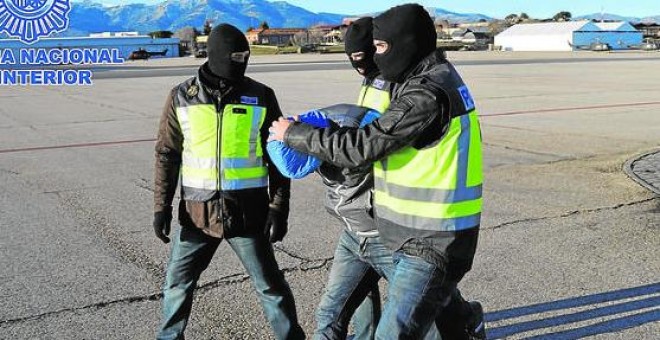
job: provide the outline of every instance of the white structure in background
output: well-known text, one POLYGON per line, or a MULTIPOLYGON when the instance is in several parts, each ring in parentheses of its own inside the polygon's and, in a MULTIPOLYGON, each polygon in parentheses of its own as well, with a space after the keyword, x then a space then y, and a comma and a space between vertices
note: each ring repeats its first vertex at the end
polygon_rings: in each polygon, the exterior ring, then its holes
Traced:
MULTIPOLYGON (((138 32, 103 32, 99 33, 93 33, 89 34, 89 37, 94 38, 99 38, 120 37, 136 37, 141 36, 138 32)), ((142 35, 142 36, 146 36, 147 35, 142 35)))
POLYGON ((642 33, 626 22, 604 23, 596 23, 589 21, 569 21, 565 22, 535 23, 517 24, 504 31, 495 37, 495 45, 506 51, 570 51, 578 49, 570 46, 585 46, 599 42, 609 44, 611 49, 626 49, 630 45, 640 44, 643 38, 642 33))

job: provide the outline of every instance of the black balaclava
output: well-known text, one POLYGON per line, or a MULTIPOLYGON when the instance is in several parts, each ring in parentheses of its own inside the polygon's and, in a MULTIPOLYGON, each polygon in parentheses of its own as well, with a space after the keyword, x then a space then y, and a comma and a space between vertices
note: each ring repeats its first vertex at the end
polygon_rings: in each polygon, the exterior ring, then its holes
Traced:
POLYGON ((422 60, 436 49, 437 35, 433 21, 428 13, 422 6, 415 4, 408 4, 394 7, 376 17, 373 21, 373 36, 375 40, 382 40, 389 44, 388 50, 381 54, 375 54, 374 60, 384 79, 394 82, 403 82, 405 75, 422 60))
POLYGON ((212 29, 208 37, 207 44, 208 66, 211 72, 215 75, 234 82, 242 80, 244 76, 248 61, 250 48, 247 40, 244 34, 237 28, 228 24, 220 24, 212 29))
POLYGON ((370 17, 363 17, 353 22, 348 28, 345 35, 345 50, 353 67, 363 76, 370 77, 374 75, 378 70, 378 69, 373 59, 375 51, 375 47, 373 44, 373 19, 370 17), (364 52, 364 58, 359 61, 355 61, 350 58, 351 53, 364 52), (365 69, 364 73, 360 73, 359 68, 365 69))

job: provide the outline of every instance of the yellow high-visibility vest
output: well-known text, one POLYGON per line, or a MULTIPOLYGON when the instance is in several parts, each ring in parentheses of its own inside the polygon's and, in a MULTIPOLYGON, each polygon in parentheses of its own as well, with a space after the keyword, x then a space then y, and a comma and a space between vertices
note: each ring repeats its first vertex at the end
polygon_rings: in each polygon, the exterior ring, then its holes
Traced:
POLYGON ((390 88, 389 83, 377 77, 372 83, 365 83, 362 85, 357 104, 361 106, 370 108, 383 114, 388 108, 391 100, 390 88))
POLYGON ((209 199, 218 191, 238 190, 262 187, 266 187, 268 183, 268 172, 263 160, 263 152, 260 131, 266 116, 266 107, 254 105, 230 104, 225 105, 221 113, 217 112, 214 104, 195 104, 176 108, 176 114, 184 136, 183 145, 181 175, 182 188, 184 199, 199 200, 209 199))
POLYGON ((374 164, 375 188, 374 205, 378 218, 409 228, 426 231, 458 231, 473 228, 480 224, 482 205, 482 151, 481 134, 477 111, 465 85, 453 90, 456 94, 449 95, 455 111, 458 107, 464 111, 453 115, 448 130, 437 144, 419 150, 410 145, 374 164))

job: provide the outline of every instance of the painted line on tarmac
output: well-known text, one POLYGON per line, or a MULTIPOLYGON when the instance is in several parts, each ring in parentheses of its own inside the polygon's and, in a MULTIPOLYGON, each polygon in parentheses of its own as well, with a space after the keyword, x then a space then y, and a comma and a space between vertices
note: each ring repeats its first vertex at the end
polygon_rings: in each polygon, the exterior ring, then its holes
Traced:
POLYGON ((153 139, 141 139, 133 140, 113 141, 100 142, 88 143, 75 144, 63 145, 50 146, 32 147, 24 148, 4 149, 0 149, 0 154, 25 152, 51 150, 58 149, 81 148, 90 147, 111 146, 118 145, 139 143, 146 142, 154 142, 157 140, 152 138, 153 139))
MULTIPOLYGON (((488 117, 507 116, 533 114, 555 112, 561 112, 581 110, 591 110, 624 107, 651 106, 660 105, 660 101, 656 102, 646 102, 619 104, 589 106, 565 108, 544 109, 520 111, 514 111, 490 114, 482 115, 479 117, 488 117)), ((154 142, 157 140, 152 138, 150 139, 144 139, 117 141, 111 141, 63 145, 21 148, 7 149, 0 149, 0 154, 13 153, 59 149, 93 147, 108 146, 139 143, 146 142, 154 142)))
MULTIPOLYGON (((141 67, 137 67, 133 68, 129 67, 119 68, 111 68, 109 67, 94 69, 94 71, 106 72, 110 71, 133 72, 143 72, 166 71, 175 71, 192 70, 196 70, 200 67, 192 64, 191 66, 171 67, 146 67, 148 68, 141 67)), ((289 63, 273 63, 251 64, 247 68, 257 68, 277 66, 304 66, 317 65, 315 66, 324 65, 348 65, 348 63, 341 61, 342 62, 336 61, 338 62, 311 62, 289 63)))
POLYGON ((632 103, 618 104, 602 105, 588 106, 578 107, 562 108, 540 109, 534 110, 514 111, 480 115, 480 117, 512 116, 517 115, 536 114, 540 113, 561 112, 583 110, 592 110, 612 108, 631 107, 647 106, 651 106, 660 105, 660 100, 655 102, 644 102, 632 103))
POLYGON ((247 67, 271 66, 282 66, 303 65, 338 65, 349 64, 348 61, 328 61, 326 62, 306 62, 284 63, 267 63, 255 64, 251 64, 247 67))
POLYGON ((136 69, 128 68, 113 68, 93 69, 94 72, 101 72, 99 73, 108 72, 143 72, 166 71, 182 71, 195 70, 200 67, 189 66, 191 67, 161 68, 153 67, 155 68, 134 68, 136 69))

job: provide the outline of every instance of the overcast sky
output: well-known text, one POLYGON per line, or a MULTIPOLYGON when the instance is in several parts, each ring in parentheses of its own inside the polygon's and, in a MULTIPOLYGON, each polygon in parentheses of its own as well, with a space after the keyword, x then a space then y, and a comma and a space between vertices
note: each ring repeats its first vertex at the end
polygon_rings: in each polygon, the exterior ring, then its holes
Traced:
MULTIPOLYGON (((628 16, 640 17, 660 15, 660 0, 555 0, 551 1, 525 0, 431 0, 421 0, 416 2, 425 6, 442 8, 451 11, 463 13, 479 13, 494 17, 502 18, 511 13, 525 12, 531 16, 537 18, 550 17, 562 10, 567 10, 575 16, 603 12, 628 16)), ((344 14, 360 14, 381 11, 398 4, 407 3, 411 1, 387 0, 333 0, 329 1, 315 0, 285 0, 288 2, 315 12, 326 12, 344 14)), ((91 0, 106 4, 151 3, 159 3, 163 0, 91 0)), ((79 0, 73 0, 74 5, 79 0)))

